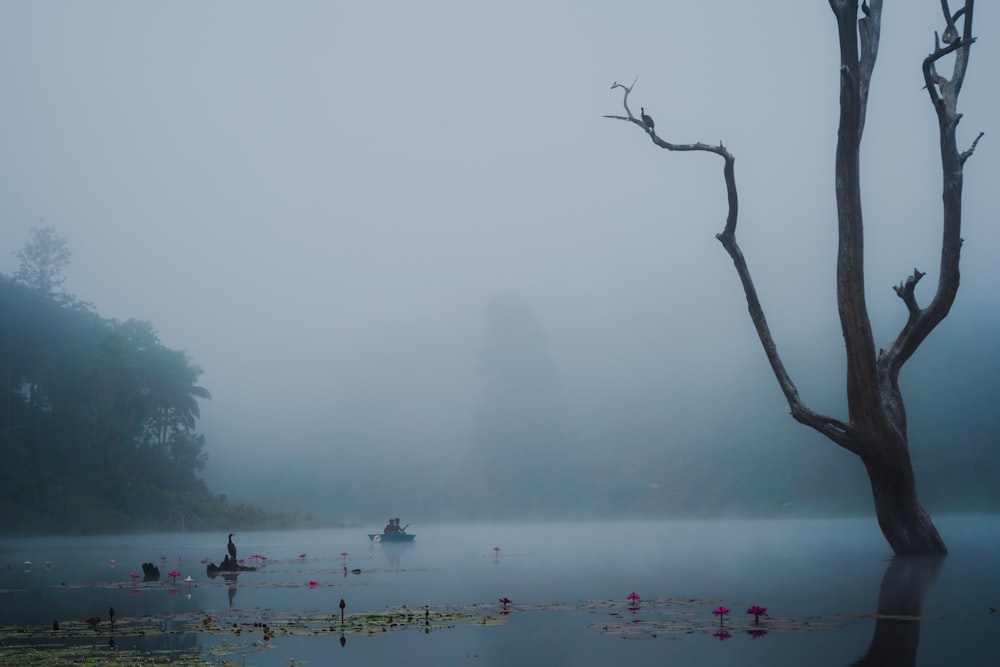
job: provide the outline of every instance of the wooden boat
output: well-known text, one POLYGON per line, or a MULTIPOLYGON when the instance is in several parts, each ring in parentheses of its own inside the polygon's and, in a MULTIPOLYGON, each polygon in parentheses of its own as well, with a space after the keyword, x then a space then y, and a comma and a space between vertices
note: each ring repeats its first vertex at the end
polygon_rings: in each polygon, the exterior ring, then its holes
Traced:
POLYGON ((415 535, 406 533, 405 531, 401 531, 401 532, 368 534, 371 541, 377 543, 383 542, 388 543, 400 543, 413 542, 415 539, 415 535))

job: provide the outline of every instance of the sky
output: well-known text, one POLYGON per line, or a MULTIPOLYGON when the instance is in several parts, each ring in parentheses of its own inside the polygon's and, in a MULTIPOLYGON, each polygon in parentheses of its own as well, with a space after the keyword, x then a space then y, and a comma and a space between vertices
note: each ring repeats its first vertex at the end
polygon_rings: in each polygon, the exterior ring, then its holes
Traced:
MULTIPOLYGON (((637 81, 629 102, 654 116, 659 136, 674 142, 723 142, 736 157, 741 216, 738 235, 778 344, 808 404, 841 380, 815 371, 843 354, 835 309, 833 151, 836 138, 838 64, 835 20, 825 0, 789 3, 704 0, 697 2, 309 2, 8 2, 0 3, 0 90, 0 272, 11 273, 33 226, 53 225, 72 251, 65 287, 109 318, 151 320, 165 345, 190 353, 214 399, 203 404, 199 429, 208 437, 209 480, 219 491, 248 495, 226 464, 251 454, 260 467, 291 458, 307 468, 334 450, 354 456, 391 457, 397 447, 446 453, 467 443, 481 393, 475 358, 484 341, 483 312, 491 296, 513 292, 530 302, 571 396, 597 402, 656 382, 669 400, 737 402, 749 373, 781 414, 787 413, 753 332, 737 276, 716 238, 726 218, 721 163, 716 156, 662 152, 638 127, 603 117, 622 113, 622 95, 611 83, 637 81)), ((940 182, 936 124, 919 69, 943 23, 938 1, 887 2, 862 154, 869 303, 880 342, 889 343, 906 315, 891 288, 917 268, 928 273, 917 295, 926 304, 936 279, 940 232, 940 182)), ((986 133, 965 171, 963 285, 950 322, 998 321, 994 261, 1000 247, 999 136, 1000 7, 986 1, 976 6, 976 43, 961 100, 960 146, 986 133)))

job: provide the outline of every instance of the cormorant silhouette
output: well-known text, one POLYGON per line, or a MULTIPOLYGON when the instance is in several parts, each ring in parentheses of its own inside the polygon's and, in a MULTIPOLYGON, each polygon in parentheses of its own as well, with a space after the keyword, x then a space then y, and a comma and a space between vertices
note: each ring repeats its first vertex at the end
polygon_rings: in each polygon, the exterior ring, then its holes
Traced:
POLYGON ((227 547, 231 559, 235 560, 237 552, 236 547, 232 540, 233 534, 229 534, 228 539, 228 543, 227 547))
POLYGON ((641 118, 644 124, 651 130, 654 130, 655 124, 653 120, 650 116, 646 114, 642 106, 640 109, 641 114, 641 118))

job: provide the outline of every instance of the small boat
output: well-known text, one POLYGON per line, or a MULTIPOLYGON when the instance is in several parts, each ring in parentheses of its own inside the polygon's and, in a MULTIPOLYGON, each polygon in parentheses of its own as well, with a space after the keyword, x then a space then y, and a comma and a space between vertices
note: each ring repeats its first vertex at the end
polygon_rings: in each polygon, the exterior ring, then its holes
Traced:
POLYGON ((398 543, 413 542, 416 536, 402 531, 400 532, 367 534, 371 541, 377 543, 383 542, 390 543, 398 543))

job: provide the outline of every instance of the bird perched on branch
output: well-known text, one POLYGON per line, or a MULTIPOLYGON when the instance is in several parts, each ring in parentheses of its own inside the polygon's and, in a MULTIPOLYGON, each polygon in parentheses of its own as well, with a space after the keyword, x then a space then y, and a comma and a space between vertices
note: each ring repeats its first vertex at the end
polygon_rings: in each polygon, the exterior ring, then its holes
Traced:
POLYGON ((651 130, 654 130, 655 124, 653 120, 650 116, 646 114, 643 107, 640 107, 641 117, 644 124, 651 130))

